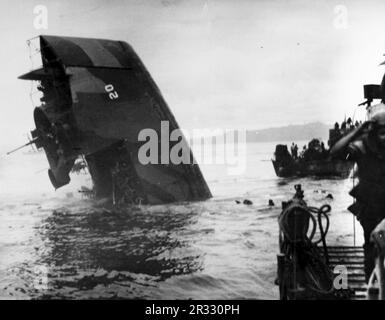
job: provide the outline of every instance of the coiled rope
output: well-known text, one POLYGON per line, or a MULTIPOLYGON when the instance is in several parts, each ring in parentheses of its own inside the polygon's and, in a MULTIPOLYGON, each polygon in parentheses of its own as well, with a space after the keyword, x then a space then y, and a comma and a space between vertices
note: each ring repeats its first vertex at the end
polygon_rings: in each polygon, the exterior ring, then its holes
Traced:
POLYGON ((289 284, 289 288, 298 288, 298 283, 309 293, 308 296, 316 298, 323 297, 335 297, 335 291, 333 285, 333 274, 329 268, 328 263, 329 262, 326 241, 326 236, 329 230, 330 222, 328 214, 331 210, 330 205, 324 205, 319 208, 307 206, 304 201, 294 201, 284 209, 279 218, 279 225, 281 233, 280 237, 281 241, 281 250, 289 260, 289 272, 286 272, 284 281, 289 284), (324 254, 322 258, 317 245, 317 244, 322 243, 324 254), (320 237, 314 240, 318 226, 320 237), (299 227, 297 219, 301 216, 302 223, 299 227), (323 217, 326 221, 326 224, 323 223, 323 217), (299 273, 297 268, 301 268, 299 273))

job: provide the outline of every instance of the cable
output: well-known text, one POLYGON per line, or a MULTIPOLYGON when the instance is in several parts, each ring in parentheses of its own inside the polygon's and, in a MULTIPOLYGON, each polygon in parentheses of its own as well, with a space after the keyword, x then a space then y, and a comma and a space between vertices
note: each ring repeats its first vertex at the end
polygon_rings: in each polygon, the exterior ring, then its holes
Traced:
MULTIPOLYGON (((355 215, 353 215, 353 242, 355 248, 356 245, 356 226, 355 215)), ((353 174, 352 178, 353 186, 353 190, 355 187, 355 169, 353 166, 353 174)), ((353 198, 353 205, 356 201, 356 198, 353 198)))
POLYGON ((308 207, 304 201, 293 201, 284 209, 279 218, 281 252, 287 257, 289 264, 288 273, 282 280, 287 288, 294 288, 294 298, 297 298, 298 290, 295 290, 299 285, 305 288, 310 297, 315 298, 335 298, 339 292, 337 293, 333 286, 333 274, 328 265, 328 252, 326 242, 326 236, 329 230, 330 222, 328 214, 331 210, 330 205, 324 205, 319 208, 315 207, 308 207), (317 247, 318 242, 323 244, 324 256, 322 257, 317 247), (313 239, 317 230, 317 224, 320 232, 320 238, 316 240, 313 239), (312 224, 311 231, 309 237, 310 220, 312 224), (326 224, 322 223, 324 217, 326 224), (301 223, 298 228, 297 223, 301 223), (312 215, 316 215, 317 219, 312 215), (292 274, 292 279, 289 274, 292 274))

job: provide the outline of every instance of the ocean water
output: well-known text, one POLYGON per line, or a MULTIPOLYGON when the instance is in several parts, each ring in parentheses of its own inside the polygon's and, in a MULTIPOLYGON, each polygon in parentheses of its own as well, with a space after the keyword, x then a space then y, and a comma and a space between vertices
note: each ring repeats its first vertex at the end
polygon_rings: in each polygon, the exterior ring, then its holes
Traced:
POLYGON ((200 165, 214 197, 207 201, 154 206, 137 206, 116 210, 104 202, 85 198, 78 191, 82 185, 91 186, 88 175, 72 175, 72 184, 54 192, 47 177, 47 162, 43 153, 20 153, 0 158, 0 298, 5 299, 193 299, 278 299, 278 289, 274 284, 276 273, 276 255, 278 251, 278 229, 277 218, 281 210, 281 202, 290 199, 294 193, 294 184, 301 183, 305 192, 305 200, 313 207, 328 203, 332 206, 330 231, 327 238, 328 244, 362 245, 362 234, 359 225, 345 208, 353 201, 347 194, 353 184, 352 179, 284 179, 276 177, 270 160, 275 148, 275 143, 254 143, 247 146, 247 165, 244 173, 229 176, 227 168, 222 165, 200 165), (236 200, 251 199, 252 205, 237 204, 236 200), (270 198, 276 203, 274 207, 267 206, 270 198), (328 192, 334 196, 333 200, 325 199, 328 192))

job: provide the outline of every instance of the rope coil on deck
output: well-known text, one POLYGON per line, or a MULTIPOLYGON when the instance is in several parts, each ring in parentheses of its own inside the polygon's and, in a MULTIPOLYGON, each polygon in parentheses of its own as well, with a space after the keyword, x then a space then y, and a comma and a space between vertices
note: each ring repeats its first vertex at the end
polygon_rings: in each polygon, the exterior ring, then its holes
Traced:
POLYGON ((297 193, 295 197, 289 203, 283 204, 283 210, 278 220, 280 231, 280 239, 281 255, 279 258, 279 269, 278 273, 281 295, 281 299, 325 299, 346 298, 350 293, 345 291, 335 290, 333 284, 334 276, 328 265, 328 252, 326 242, 326 236, 329 230, 330 224, 328 214, 331 210, 330 205, 324 205, 319 208, 315 207, 309 207, 303 199, 303 193, 300 187, 296 187, 297 193), (322 243, 323 251, 323 255, 321 255, 318 244, 322 243), (314 241, 318 226, 320 237, 314 241), (322 223, 324 218, 327 224, 322 223))

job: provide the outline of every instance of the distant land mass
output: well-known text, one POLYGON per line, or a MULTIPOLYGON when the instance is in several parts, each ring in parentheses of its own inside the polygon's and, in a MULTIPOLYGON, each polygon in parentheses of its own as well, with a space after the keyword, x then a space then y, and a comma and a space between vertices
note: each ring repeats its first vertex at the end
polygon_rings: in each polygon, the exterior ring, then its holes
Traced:
POLYGON ((291 125, 280 127, 276 127, 258 130, 247 130, 246 136, 247 142, 270 142, 291 141, 310 140, 314 138, 320 138, 325 141, 327 141, 329 136, 329 130, 334 126, 329 125, 319 122, 310 123, 297 125, 291 125))

